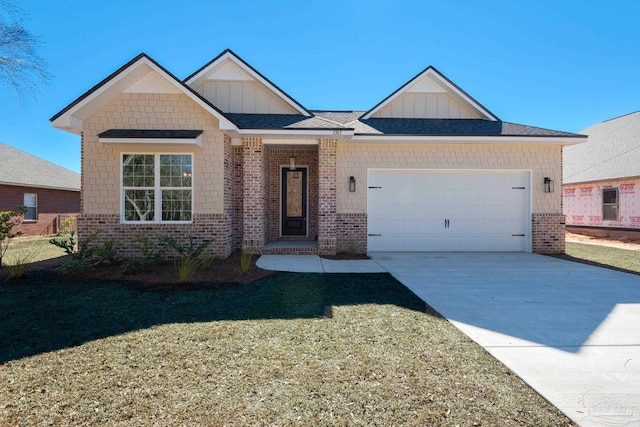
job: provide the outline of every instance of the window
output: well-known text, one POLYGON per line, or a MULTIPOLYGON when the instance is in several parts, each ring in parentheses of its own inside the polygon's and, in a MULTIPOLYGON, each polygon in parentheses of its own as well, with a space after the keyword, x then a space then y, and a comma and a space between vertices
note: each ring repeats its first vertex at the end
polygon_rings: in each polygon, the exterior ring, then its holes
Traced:
POLYGON ((123 207, 122 220, 126 222, 188 222, 192 220, 192 154, 124 154, 122 158, 122 203, 123 207))
POLYGON ((24 193, 24 205, 26 208, 24 215, 24 221, 37 221, 37 194, 33 193, 24 193))
POLYGON ((602 189, 603 205, 603 220, 618 221, 618 191, 617 187, 612 189, 602 189))

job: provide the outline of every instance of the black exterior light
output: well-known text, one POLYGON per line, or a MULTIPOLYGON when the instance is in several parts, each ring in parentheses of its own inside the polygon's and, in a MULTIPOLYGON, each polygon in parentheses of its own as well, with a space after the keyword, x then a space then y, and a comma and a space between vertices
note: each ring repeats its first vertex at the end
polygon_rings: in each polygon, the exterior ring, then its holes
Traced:
POLYGON ((356 180, 354 176, 350 176, 349 181, 349 191, 351 192, 355 192, 356 190, 356 180))
POLYGON ((544 180, 544 192, 546 193, 550 193, 554 192, 554 181, 548 177, 545 177, 544 180))

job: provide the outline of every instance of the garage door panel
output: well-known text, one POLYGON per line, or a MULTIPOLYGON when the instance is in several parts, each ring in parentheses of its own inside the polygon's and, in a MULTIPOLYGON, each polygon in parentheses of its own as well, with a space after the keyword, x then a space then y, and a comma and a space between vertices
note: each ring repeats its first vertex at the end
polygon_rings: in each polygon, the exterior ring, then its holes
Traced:
POLYGON ((466 171, 398 170, 371 170, 369 174, 369 187, 379 187, 368 191, 368 243, 370 251, 530 251, 530 204, 529 173, 524 171, 466 171))

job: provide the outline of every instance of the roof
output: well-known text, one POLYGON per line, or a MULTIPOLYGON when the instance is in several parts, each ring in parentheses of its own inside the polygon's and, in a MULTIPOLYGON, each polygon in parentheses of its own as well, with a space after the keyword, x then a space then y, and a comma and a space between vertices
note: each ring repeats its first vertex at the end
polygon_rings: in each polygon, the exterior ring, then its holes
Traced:
POLYGON ((59 112, 50 118, 53 126, 70 131, 82 131, 77 126, 75 119, 85 119, 95 107, 89 109, 88 105, 103 95, 109 100, 109 90, 119 91, 141 77, 135 73, 142 68, 142 75, 148 72, 145 66, 154 71, 174 87, 194 100, 211 113, 222 122, 232 124, 223 112, 171 73, 152 58, 144 53, 142 52, 73 101, 59 112), (132 74, 131 81, 126 80, 132 74), (88 107, 88 112, 83 110, 88 107))
POLYGON ((587 141, 579 145, 565 148, 563 160, 563 184, 606 180, 640 176, 640 111, 639 111, 593 125, 580 132, 588 135, 587 141))
POLYGON ((524 136, 547 137, 570 137, 583 138, 583 136, 567 132, 558 131, 506 122, 477 119, 409 119, 387 118, 357 119, 362 115, 362 111, 311 111, 315 116, 310 118, 299 115, 265 114, 226 114, 239 128, 248 129, 354 129, 356 135, 401 135, 424 136, 524 136))
POLYGON ((76 191, 80 191, 80 174, 2 143, 0 143, 0 184, 57 189, 76 191))
POLYGON ((203 131, 201 130, 151 130, 129 129, 110 129, 97 135, 101 138, 160 138, 183 139, 192 139, 201 135, 203 131))
POLYGON ((284 91, 240 57, 230 49, 226 49, 182 81, 187 85, 190 85, 216 67, 216 65, 226 59, 230 60, 239 65, 258 81, 262 82, 267 87, 286 102, 294 107, 299 112, 304 115, 310 116, 311 114, 303 105, 284 91))
POLYGON ((481 114, 488 120, 499 120, 498 117, 477 101, 453 82, 441 73, 434 67, 430 65, 407 82, 368 111, 363 113, 362 118, 367 120, 398 96, 426 77, 430 76, 434 78, 450 91, 460 97, 466 103, 481 114))

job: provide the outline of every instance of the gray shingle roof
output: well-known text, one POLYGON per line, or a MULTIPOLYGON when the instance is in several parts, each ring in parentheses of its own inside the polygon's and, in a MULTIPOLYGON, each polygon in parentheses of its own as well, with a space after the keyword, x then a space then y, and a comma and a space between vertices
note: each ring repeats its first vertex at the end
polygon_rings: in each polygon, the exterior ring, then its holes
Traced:
POLYGON ((227 115, 238 127, 249 129, 354 129, 357 135, 401 135, 424 136, 526 136, 549 137, 582 137, 581 135, 506 122, 477 119, 414 119, 386 118, 358 119, 362 115, 362 111, 311 111, 315 116, 310 118, 299 115, 263 114, 244 114, 236 113, 227 115))
POLYGON ((563 165, 563 184, 574 183, 640 176, 640 111, 590 126, 581 132, 589 136, 585 143, 564 148, 563 165))
POLYGON ((80 191, 80 174, 74 172, 45 160, 24 152, 2 143, 0 143, 0 183, 12 185, 36 187, 62 189, 80 191))

